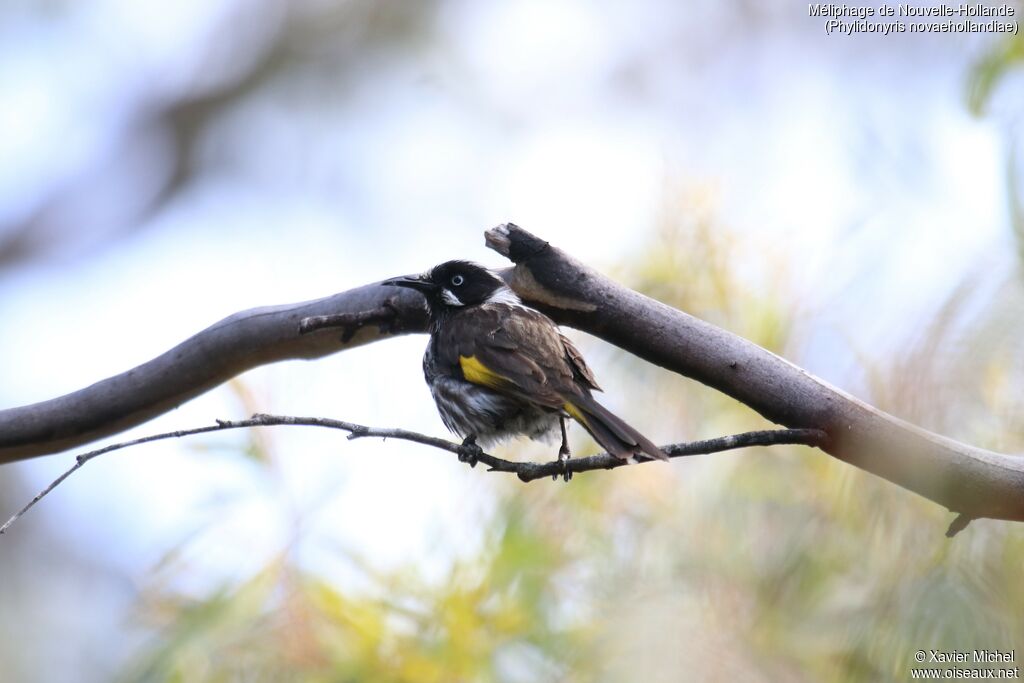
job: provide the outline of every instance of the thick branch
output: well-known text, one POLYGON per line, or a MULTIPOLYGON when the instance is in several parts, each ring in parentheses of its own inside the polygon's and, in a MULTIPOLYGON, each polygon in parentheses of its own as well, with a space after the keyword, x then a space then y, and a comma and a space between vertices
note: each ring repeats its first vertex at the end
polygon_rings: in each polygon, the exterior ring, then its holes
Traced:
MULTIPOLYGON (((468 455, 466 445, 400 428, 377 428, 329 418, 282 416, 256 413, 250 419, 237 421, 218 420, 214 425, 157 434, 113 444, 76 456, 75 464, 58 477, 0 526, 0 535, 4 535, 12 525, 71 475, 90 461, 109 452, 156 441, 178 438, 204 433, 245 428, 286 425, 323 427, 349 432, 348 439, 373 437, 403 440, 430 446, 456 454, 461 459, 468 455)), ((671 457, 705 454, 754 446, 766 446, 787 444, 802 445, 817 445, 825 435, 815 430, 772 430, 751 432, 702 441, 665 446, 661 449, 671 457)), ((600 469, 612 469, 627 464, 621 459, 606 453, 563 463, 558 461, 543 463, 509 461, 481 451, 477 448, 472 454, 472 466, 481 461, 489 467, 489 471, 515 473, 525 483, 541 478, 600 469)))
POLYGON ((149 362, 65 396, 30 405, 0 411, 0 463, 63 451, 130 428, 168 411, 243 372, 259 365, 290 359, 311 359, 396 335, 425 331, 426 317, 422 299, 416 293, 373 284, 305 303, 260 308, 236 313, 202 331, 149 362), (299 331, 301 321, 306 321, 307 331, 299 331), (322 327, 339 327, 343 330, 318 328, 318 320, 322 327))
POLYGON ((486 232, 487 245, 517 263, 509 276, 511 287, 558 322, 589 332, 657 365, 699 381, 741 401, 771 421, 792 428, 821 429, 829 435, 822 448, 831 455, 913 491, 971 519, 986 517, 1024 521, 1024 459, 969 446, 915 427, 862 402, 749 341, 615 283, 515 225, 507 224, 486 232))

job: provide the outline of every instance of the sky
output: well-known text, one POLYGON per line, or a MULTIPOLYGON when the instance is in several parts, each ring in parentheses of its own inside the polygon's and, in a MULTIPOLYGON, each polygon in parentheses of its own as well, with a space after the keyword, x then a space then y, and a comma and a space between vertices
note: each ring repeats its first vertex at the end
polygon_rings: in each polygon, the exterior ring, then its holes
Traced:
MULTIPOLYGON (((137 365, 236 310, 316 298, 456 257, 504 266, 483 244, 483 230, 512 220, 598 268, 612 270, 650 247, 655 223, 672 192, 697 189, 742 241, 735 267, 758 270, 760 253, 790 254, 792 290, 816 329, 799 362, 855 394, 862 350, 899 348, 910 326, 968 274, 1011 268, 1006 170, 1014 142, 1012 121, 1002 114, 974 117, 964 102, 968 66, 992 44, 992 36, 828 36, 802 3, 590 3, 580 0, 423 3, 428 16, 411 33, 320 35, 317 23, 362 5, 313 0, 290 5, 244 0, 166 3, 99 0, 79 3, 13 3, 0 11, 0 241, 26 226, 34 251, 24 260, 0 262, 0 408, 49 399, 137 365), (188 162, 192 175, 167 198, 160 194, 181 152, 159 111, 236 83, 286 30, 300 36, 285 54, 293 61, 235 99, 200 129, 188 162)), ((364 440, 305 429, 266 432, 274 457, 270 468, 239 460, 229 450, 247 436, 228 434, 146 446, 102 457, 72 477, 12 531, 45 530, 51 547, 29 549, 85 556, 96 568, 96 595, 78 596, 73 577, 17 575, 24 592, 65 590, 77 600, 126 609, 146 570, 192 535, 183 589, 201 592, 225 578, 245 576, 300 533, 302 562, 334 576, 357 581, 337 555, 341 546, 387 567, 417 561, 427 575, 474 546, 489 505, 487 476, 420 446, 364 440)), ((221 387, 112 441, 246 416, 250 410, 323 416, 444 435, 419 371, 425 338, 413 335, 311 362, 288 362, 247 372, 236 387, 221 387)), ((9 514, 73 461, 66 453, 6 467, 17 495, 4 497, 0 514, 9 514)), ((43 614, 38 628, 78 635, 84 625, 43 614)), ((671 427, 649 422, 655 439, 673 440, 671 427)), ((594 351, 598 377, 609 356, 594 351)))

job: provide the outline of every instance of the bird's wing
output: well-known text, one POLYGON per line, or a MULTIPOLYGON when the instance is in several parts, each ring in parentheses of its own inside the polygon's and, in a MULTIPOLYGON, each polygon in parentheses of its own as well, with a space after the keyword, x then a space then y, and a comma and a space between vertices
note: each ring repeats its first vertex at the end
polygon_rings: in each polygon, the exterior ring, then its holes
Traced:
POLYGON ((669 459, 658 447, 594 400, 589 390, 598 386, 578 351, 559 331, 556 325, 539 311, 497 305, 484 305, 459 314, 461 320, 447 326, 446 336, 439 341, 450 364, 459 367, 466 380, 527 402, 563 411, 580 423, 603 448, 621 458, 628 459, 641 452, 658 459, 669 459))
POLYGON ((561 333, 560 337, 565 350, 566 355, 573 369, 577 380, 583 383, 593 390, 602 391, 601 387, 597 384, 596 379, 579 351, 565 335, 561 333))
POLYGON ((584 389, 575 382, 578 372, 556 325, 542 314, 533 310, 495 305, 485 305, 464 313, 464 324, 450 324, 451 337, 442 341, 467 381, 485 386, 499 392, 556 409, 561 409, 568 398, 580 395, 584 389), (474 330, 472 334, 459 334, 459 328, 465 332, 466 328, 474 330))

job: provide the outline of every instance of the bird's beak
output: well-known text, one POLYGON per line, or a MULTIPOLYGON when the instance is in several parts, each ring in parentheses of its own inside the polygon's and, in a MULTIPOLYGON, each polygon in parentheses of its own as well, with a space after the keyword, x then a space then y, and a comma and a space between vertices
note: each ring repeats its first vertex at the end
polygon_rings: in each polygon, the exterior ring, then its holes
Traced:
POLYGON ((425 275, 416 275, 414 276, 405 276, 387 280, 381 283, 382 285, 409 288, 425 293, 433 292, 437 289, 437 285, 425 275))

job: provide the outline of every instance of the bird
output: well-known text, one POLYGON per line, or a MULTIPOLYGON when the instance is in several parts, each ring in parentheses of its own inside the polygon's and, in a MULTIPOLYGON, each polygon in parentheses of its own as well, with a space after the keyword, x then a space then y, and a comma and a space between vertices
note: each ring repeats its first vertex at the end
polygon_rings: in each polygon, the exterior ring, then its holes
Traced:
POLYGON ((570 418, 579 423, 604 450, 620 459, 635 462, 638 456, 668 461, 667 455, 656 445, 595 400, 591 392, 602 391, 580 352, 549 317, 524 303, 495 272, 470 261, 456 260, 444 262, 421 274, 385 280, 383 285, 412 289, 423 294, 428 308, 430 337, 423 359, 423 373, 444 425, 465 440, 459 457, 474 466, 481 448, 518 436, 550 441, 560 428, 562 444, 557 455, 567 482, 571 474, 567 465, 570 455, 565 422, 570 418))

